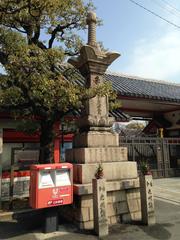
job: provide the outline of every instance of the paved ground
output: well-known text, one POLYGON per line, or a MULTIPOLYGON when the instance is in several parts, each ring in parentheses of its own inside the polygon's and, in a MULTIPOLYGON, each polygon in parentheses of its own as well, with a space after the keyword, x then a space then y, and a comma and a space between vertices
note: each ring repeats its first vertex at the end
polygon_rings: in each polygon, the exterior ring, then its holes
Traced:
MULTIPOLYGON (((115 225, 110 228, 110 235, 103 239, 108 240, 174 240, 180 240, 180 188, 179 182, 180 178, 174 179, 162 179, 154 181, 155 200, 156 216, 157 224, 151 227, 144 226, 140 225, 125 225, 119 224, 115 225)), ((92 240, 99 239, 93 235, 93 232, 86 232, 82 233, 78 231, 75 227, 69 224, 60 223, 59 227, 59 231, 54 233, 49 234, 45 234, 41 233, 40 224, 42 219, 37 219, 33 220, 33 217, 31 220, 27 219, 28 220, 22 223, 20 220, 19 222, 15 221, 7 222, 9 221, 0 222, 0 240, 4 239, 15 240, 58 240, 56 239, 65 240, 75 240, 73 239, 82 240, 92 240)))
POLYGON ((180 178, 166 178, 162 179, 155 179, 154 182, 154 194, 156 198, 156 199, 163 200, 167 202, 174 203, 175 205, 175 203, 179 204, 180 202, 180 178))

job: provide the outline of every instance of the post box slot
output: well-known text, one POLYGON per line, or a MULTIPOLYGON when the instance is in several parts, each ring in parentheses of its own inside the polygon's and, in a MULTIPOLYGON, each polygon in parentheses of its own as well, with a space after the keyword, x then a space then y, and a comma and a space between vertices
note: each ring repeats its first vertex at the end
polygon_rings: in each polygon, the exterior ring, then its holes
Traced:
POLYGON ((54 171, 50 170, 41 170, 39 173, 39 186, 38 184, 39 189, 46 188, 55 187, 55 180, 54 171))
POLYGON ((61 186, 66 186, 71 185, 70 172, 68 169, 59 169, 57 170, 56 171, 56 175, 55 173, 56 177, 56 187, 61 186))

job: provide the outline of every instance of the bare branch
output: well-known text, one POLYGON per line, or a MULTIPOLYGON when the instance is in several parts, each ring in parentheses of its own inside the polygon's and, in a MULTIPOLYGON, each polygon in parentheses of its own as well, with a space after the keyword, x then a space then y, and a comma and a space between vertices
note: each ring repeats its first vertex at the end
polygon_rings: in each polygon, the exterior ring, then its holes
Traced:
POLYGON ((38 40, 36 44, 39 48, 43 49, 47 49, 47 48, 44 43, 43 45, 43 42, 39 41, 38 40))
POLYGON ((36 27, 32 41, 33 40, 35 42, 39 39, 40 35, 40 25, 38 25, 40 24, 36 25, 36 27))
POLYGON ((36 28, 34 31, 34 36, 29 40, 33 43, 36 44, 39 48, 44 49, 46 49, 46 47, 40 40, 39 42, 40 32, 40 24, 38 24, 37 23, 36 28))
POLYGON ((70 51, 65 51, 65 53, 64 54, 71 57, 76 56, 79 54, 79 51, 74 52, 70 51))
POLYGON ((6 24, 1 24, 4 26, 8 28, 11 28, 17 30, 19 32, 26 34, 26 31, 20 29, 13 24, 10 25, 6 24))
POLYGON ((72 28, 76 27, 76 26, 78 22, 79 21, 72 21, 72 22, 62 26, 61 25, 57 25, 57 27, 52 31, 50 40, 49 41, 49 48, 52 48, 54 40, 55 40, 56 36, 57 33, 60 32, 61 32, 61 36, 63 36, 64 32, 64 30, 68 28, 72 29, 72 28))

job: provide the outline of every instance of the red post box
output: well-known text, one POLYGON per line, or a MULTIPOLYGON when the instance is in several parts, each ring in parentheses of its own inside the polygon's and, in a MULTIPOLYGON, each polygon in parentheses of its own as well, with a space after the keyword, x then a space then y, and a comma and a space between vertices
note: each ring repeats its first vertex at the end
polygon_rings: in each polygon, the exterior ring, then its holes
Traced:
POLYGON ((68 163, 57 163, 53 164, 49 164, 31 165, 30 172, 30 206, 33 208, 44 208, 53 207, 61 205, 70 204, 73 202, 73 173, 72 168, 73 170, 72 164, 68 163))

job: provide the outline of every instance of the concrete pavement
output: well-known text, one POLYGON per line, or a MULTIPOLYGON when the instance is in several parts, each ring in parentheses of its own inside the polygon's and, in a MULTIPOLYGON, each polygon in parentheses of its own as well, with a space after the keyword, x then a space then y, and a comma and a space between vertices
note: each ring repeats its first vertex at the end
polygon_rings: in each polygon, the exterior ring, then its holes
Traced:
MULTIPOLYGON (((112 240, 155 240, 153 239, 162 240, 180 240, 180 206, 156 200, 155 203, 157 224, 153 226, 149 227, 140 225, 118 224, 111 227, 109 236, 103 239, 112 240)), ((0 222, 0 239, 19 240, 47 240, 45 239, 54 240, 75 240, 73 239, 82 240, 94 240, 99 239, 93 235, 93 232, 81 232, 75 227, 70 224, 64 223, 60 223, 58 232, 46 234, 41 233, 40 224, 40 220, 36 219, 28 221, 28 218, 26 222, 18 222, 14 221, 8 222, 0 222)))
POLYGON ((156 179, 152 182, 154 182, 154 194, 155 198, 160 200, 172 203, 179 205, 180 205, 180 177, 176 178, 168 178, 156 179))

